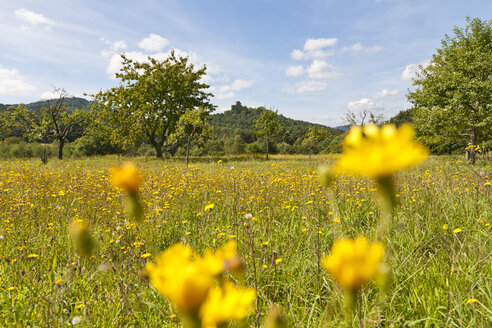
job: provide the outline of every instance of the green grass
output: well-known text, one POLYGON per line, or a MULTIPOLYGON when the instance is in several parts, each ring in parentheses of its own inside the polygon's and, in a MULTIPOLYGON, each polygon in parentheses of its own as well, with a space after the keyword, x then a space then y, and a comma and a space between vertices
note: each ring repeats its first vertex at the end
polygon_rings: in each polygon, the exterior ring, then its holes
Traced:
MULTIPOLYGON (((246 266, 245 284, 257 288, 258 300, 245 325, 252 326, 263 321, 270 306, 275 303, 280 304, 290 327, 336 327, 347 326, 343 310, 343 293, 318 264, 318 259, 329 251, 335 239, 362 235, 374 239, 380 215, 375 184, 371 180, 355 177, 341 177, 333 190, 322 189, 316 173, 319 164, 333 162, 332 156, 316 157, 275 157, 269 162, 258 160, 202 161, 187 169, 182 162, 134 159, 146 177, 141 193, 146 215, 144 222, 137 224, 128 219, 122 207, 122 195, 107 183, 108 168, 120 161, 115 158, 102 158, 56 161, 43 165, 35 161, 0 161, 0 326, 70 326, 74 317, 79 317, 81 327, 160 326, 180 327, 179 317, 170 317, 175 313, 170 304, 157 293, 140 274, 145 263, 175 242, 185 242, 200 252, 206 247, 217 248, 230 238, 237 239, 239 252, 246 266), (68 224, 77 217, 89 221, 96 246, 93 259, 79 258, 68 235, 68 224), (208 203, 216 204, 212 211, 203 211, 208 203), (251 213, 258 221, 244 219, 246 213, 251 213), (149 259, 140 258, 142 253, 152 253, 149 259)), ((474 168, 458 161, 459 157, 430 157, 417 168, 399 173, 397 177, 398 204, 391 233, 385 244, 391 273, 387 291, 381 292, 370 284, 360 295, 359 308, 354 315, 352 326, 377 327, 486 327, 492 325, 492 241, 490 224, 492 220, 492 188, 485 185, 491 175, 490 160, 481 159, 474 168)))

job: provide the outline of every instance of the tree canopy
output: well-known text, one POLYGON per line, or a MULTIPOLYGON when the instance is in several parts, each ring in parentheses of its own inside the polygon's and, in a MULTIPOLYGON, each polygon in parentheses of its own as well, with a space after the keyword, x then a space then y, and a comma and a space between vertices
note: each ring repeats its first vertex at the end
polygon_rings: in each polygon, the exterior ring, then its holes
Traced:
MULTIPOLYGON (((453 36, 446 35, 441 44, 441 48, 434 54, 430 63, 427 67, 421 67, 420 73, 412 82, 417 87, 415 91, 408 93, 408 99, 416 109, 414 121, 418 134, 425 137, 434 136, 453 139, 466 137, 471 145, 476 145, 479 141, 490 137, 492 132, 492 21, 483 21, 478 18, 467 18, 468 25, 464 28, 455 27, 453 36)), ((472 149, 470 156, 471 164, 475 162, 475 155, 472 149)))
POLYGON ((162 150, 168 137, 173 133, 180 117, 188 109, 203 108, 207 113, 213 111, 215 107, 208 101, 212 94, 203 91, 210 87, 201 81, 202 77, 206 74, 206 67, 195 70, 194 65, 188 62, 188 58, 182 57, 177 58, 173 50, 167 59, 162 61, 149 57, 147 62, 136 62, 121 54, 123 66, 116 76, 121 82, 119 86, 94 95, 94 107, 101 113, 100 118, 112 125, 111 141, 124 147, 130 146, 142 139, 146 139, 155 149, 157 158, 162 158, 162 150))
POLYGON ((266 158, 268 161, 269 155, 269 144, 271 140, 279 136, 283 132, 283 127, 278 120, 278 111, 268 110, 264 110, 258 119, 255 123, 254 128, 255 133, 258 138, 264 138, 266 141, 266 158))
POLYGON ((58 158, 62 159, 64 146, 69 137, 78 129, 80 136, 83 126, 89 118, 88 112, 80 109, 72 110, 64 103, 69 95, 64 89, 59 88, 55 88, 54 92, 59 96, 57 98, 49 102, 44 107, 40 106, 32 110, 21 104, 16 107, 11 107, 10 112, 11 125, 20 127, 27 138, 32 141, 40 141, 44 143, 55 140, 58 140, 58 158))
POLYGON ((188 166, 189 158, 190 147, 192 143, 202 146, 205 141, 213 136, 213 127, 208 122, 208 113, 201 107, 197 109, 188 109, 178 120, 176 131, 171 135, 170 139, 173 139, 177 141, 184 140, 186 145, 186 163, 188 166))

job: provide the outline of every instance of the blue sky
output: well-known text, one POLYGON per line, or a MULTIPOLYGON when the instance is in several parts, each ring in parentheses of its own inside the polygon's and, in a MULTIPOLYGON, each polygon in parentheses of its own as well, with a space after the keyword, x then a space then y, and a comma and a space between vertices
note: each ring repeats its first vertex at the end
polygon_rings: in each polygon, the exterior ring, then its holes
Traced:
POLYGON ((341 124, 343 115, 349 110, 357 112, 366 109, 389 118, 400 110, 409 108, 405 95, 411 86, 411 78, 418 65, 429 61, 446 33, 451 34, 455 25, 464 27, 466 15, 491 20, 492 0, 451 1, 389 0, 341 1, 237 0, 154 1, 56 0, 0 0, 0 103, 30 102, 49 97, 53 87, 61 87, 75 96, 107 89, 119 83, 113 76, 119 65, 119 53, 124 52, 131 58, 143 60, 150 55, 163 60, 173 47, 178 53, 189 56, 196 65, 207 65, 207 82, 215 96, 213 100, 219 111, 227 110, 237 100, 250 107, 262 106, 275 109, 287 117, 334 126, 341 124))

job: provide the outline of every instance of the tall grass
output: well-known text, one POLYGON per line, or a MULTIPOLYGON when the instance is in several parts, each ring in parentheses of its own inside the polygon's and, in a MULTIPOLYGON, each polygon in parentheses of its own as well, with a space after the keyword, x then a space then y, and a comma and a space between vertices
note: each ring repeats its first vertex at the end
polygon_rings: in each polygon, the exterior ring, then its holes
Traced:
MULTIPOLYGON (((374 236, 380 216, 375 184, 366 178, 340 177, 332 192, 321 187, 316 171, 319 164, 334 161, 331 156, 315 157, 311 164, 306 156, 274 157, 272 161, 232 161, 196 163, 188 168, 182 163, 144 159, 135 160, 146 177, 141 196, 145 209, 145 219, 140 225, 128 219, 122 207, 121 194, 108 184, 108 169, 119 162, 117 158, 99 158, 49 162, 44 166, 37 160, 0 161, 0 326, 103 326, 179 326, 179 320, 170 304, 159 295, 140 274, 144 264, 173 243, 183 241, 197 250, 218 247, 230 239, 237 239, 239 252, 246 265, 245 284, 257 288, 258 298, 247 324, 253 326, 263 320, 273 303, 280 304, 290 327, 340 326, 343 321, 342 292, 319 266, 319 258, 330 250, 333 241, 341 237, 374 236), (88 220, 97 247, 91 259, 79 258, 68 235, 68 224, 76 218, 88 220), (215 204, 213 209, 205 211, 205 205, 215 204), (145 253, 152 253, 146 260, 140 256, 145 253)), ((391 277, 385 296, 377 296, 375 287, 366 288, 359 300, 361 306, 354 321, 354 328, 361 323, 366 327, 486 327, 492 325, 492 242, 491 233, 492 203, 490 181, 490 162, 482 161, 472 168, 452 156, 431 158, 415 169, 397 174, 398 207, 389 245, 391 277)))

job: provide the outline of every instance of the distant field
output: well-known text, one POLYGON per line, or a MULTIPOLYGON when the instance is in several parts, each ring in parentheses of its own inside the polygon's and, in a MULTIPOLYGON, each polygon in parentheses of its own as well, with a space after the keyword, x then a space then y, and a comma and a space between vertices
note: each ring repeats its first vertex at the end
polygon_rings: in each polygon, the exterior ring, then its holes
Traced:
MULTIPOLYGON (((122 207, 122 194, 108 183, 108 169, 122 160, 115 158, 96 158, 77 160, 52 160, 45 166, 38 160, 0 161, 0 327, 16 326, 66 327, 78 322, 81 327, 178 327, 180 322, 169 302, 162 298, 141 275, 142 267, 169 246, 180 241, 191 245, 194 249, 217 248, 231 238, 237 240, 239 253, 246 266, 245 285, 257 288, 258 300, 244 326, 254 326, 258 318, 262 322, 271 304, 281 305, 290 327, 341 327, 344 321, 342 307, 343 293, 318 264, 321 255, 328 253, 335 239, 363 235, 373 239, 380 215, 375 184, 367 179, 355 177, 339 177, 333 192, 321 187, 317 174, 318 165, 333 162, 333 156, 274 157, 271 161, 255 160, 205 160, 187 168, 182 162, 140 158, 133 160, 146 176, 141 196, 145 211, 145 220, 138 224, 128 219, 122 207), (77 217, 89 221, 96 246, 93 258, 87 260, 79 257, 68 235, 68 224, 77 217), (207 204, 214 204, 213 209, 205 211, 207 204), (253 218, 244 219, 249 212, 253 218)), ((415 169, 400 172, 397 177, 398 204, 393 229, 386 245, 391 277, 386 294, 376 294, 377 288, 371 285, 364 290, 353 326, 376 327, 491 327, 492 320, 492 197, 490 160, 479 159, 475 167, 470 167, 460 156, 431 157, 415 169)))

